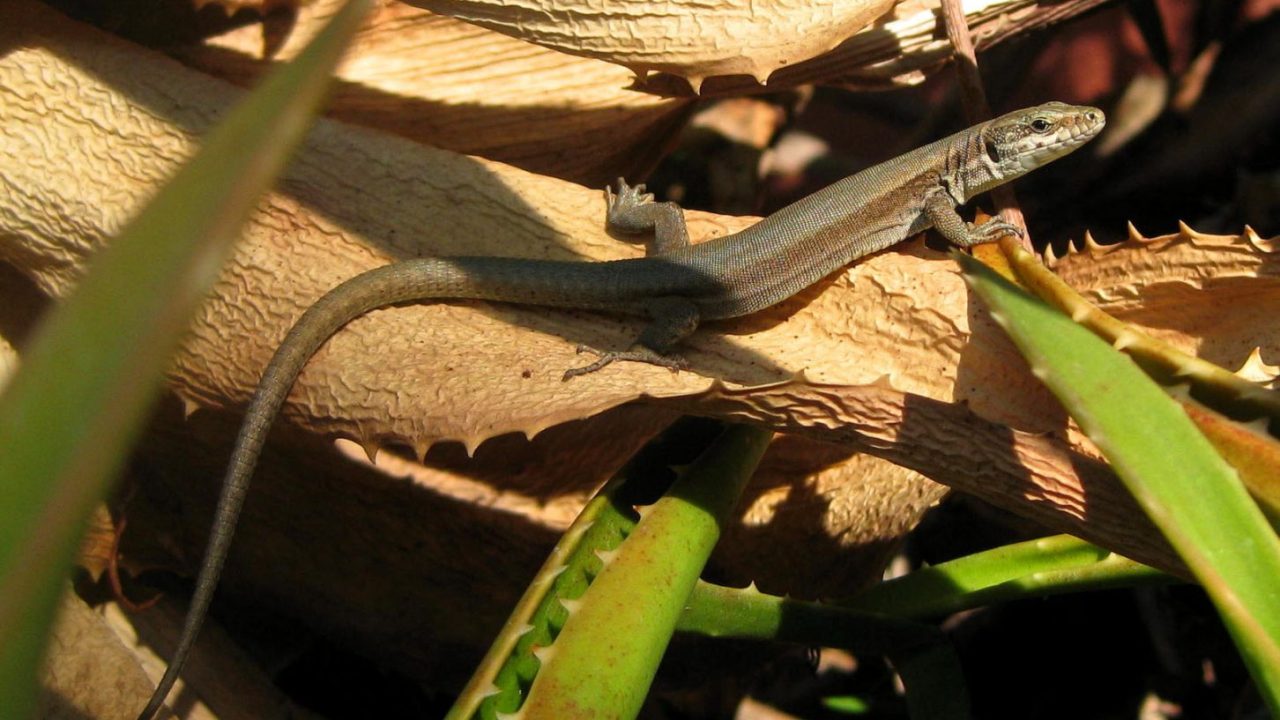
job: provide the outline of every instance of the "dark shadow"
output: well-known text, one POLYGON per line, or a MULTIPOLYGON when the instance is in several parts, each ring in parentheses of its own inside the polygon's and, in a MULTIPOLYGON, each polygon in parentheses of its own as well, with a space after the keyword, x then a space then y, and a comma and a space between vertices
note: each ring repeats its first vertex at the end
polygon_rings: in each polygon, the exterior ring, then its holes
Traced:
MULTIPOLYGON (((331 442, 281 427, 275 433, 289 436, 267 445, 241 517, 220 586, 219 599, 232 614, 225 624, 236 625, 237 605, 267 606, 327 637, 412 677, 436 677, 443 686, 462 684, 560 534, 558 530, 462 495, 449 496, 407 480, 398 481, 336 452, 331 442), (323 468, 303 479, 296 468, 323 468)), ((164 402, 135 460, 152 471, 134 476, 145 481, 126 508, 131 521, 122 550, 127 555, 140 551, 131 543, 168 536, 184 553, 192 575, 200 560, 220 486, 228 436, 240 425, 237 415, 202 411, 184 422, 177 402, 164 402), (199 478, 180 470, 194 467, 219 468, 199 478)))
POLYGON ((96 716, 91 715, 80 709, 79 705, 59 692, 50 692, 47 687, 42 687, 38 697, 36 713, 32 717, 38 717, 44 720, 97 720, 96 716))
MULTIPOLYGON (((0 296, 5 298, 4 306, 0 308, 0 336, 20 351, 24 348, 33 330, 37 327, 50 305, 49 300, 28 277, 6 262, 0 261, 0 296)), ((16 247, 16 241, 11 238, 0 238, 0 244, 10 247, 16 247)))
MULTIPOLYGON (((752 582, 763 592, 808 599, 824 599, 850 595, 868 581, 877 578, 890 553, 898 547, 900 538, 883 538, 854 543, 830 533, 839 529, 829 528, 829 499, 812 488, 812 480, 818 473, 848 460, 857 452, 846 446, 820 442, 801 437, 781 435, 775 438, 756 472, 756 479, 748 484, 702 577, 708 581, 737 588, 752 582), (745 524, 742 515, 765 495, 778 493, 777 479, 785 479, 786 497, 772 506, 770 522, 745 524)), ((865 518, 884 527, 885 517, 865 518)), ((859 528, 849 527, 848 532, 857 533, 859 528)))
MULTIPOLYGON (((262 21, 260 13, 250 7, 242 7, 229 14, 227 7, 217 3, 156 3, 151 0, 119 0, 112 2, 102 2, 98 0, 47 0, 46 4, 81 22, 104 29, 120 37, 149 47, 170 46, 195 43, 230 30, 262 21)), ((278 18, 292 13, 276 12, 271 14, 278 18)))

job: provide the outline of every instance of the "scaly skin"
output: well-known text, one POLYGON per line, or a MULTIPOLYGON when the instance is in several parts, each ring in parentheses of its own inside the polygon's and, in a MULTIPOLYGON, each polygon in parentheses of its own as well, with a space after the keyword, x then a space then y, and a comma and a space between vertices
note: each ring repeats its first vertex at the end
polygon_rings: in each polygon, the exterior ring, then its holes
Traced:
POLYGON ((647 317, 651 321, 629 351, 599 353, 596 362, 566 371, 565 380, 600 369, 619 359, 682 368, 683 361, 668 353, 704 321, 747 315, 780 302, 857 259, 878 252, 932 226, 958 247, 968 247, 1018 230, 998 217, 976 226, 963 220, 955 209, 973 197, 1069 153, 1098 134, 1106 120, 1096 108, 1051 103, 1003 115, 846 178, 779 211, 743 231, 695 245, 689 243, 682 211, 672 203, 654 203, 641 186, 632 188, 619 181, 619 194, 607 193, 607 223, 624 232, 655 234, 648 257, 595 263, 478 257, 430 258, 404 261, 365 272, 337 286, 308 309, 289 332, 264 372, 236 442, 188 615, 170 664, 139 720, 150 720, 170 690, 194 642, 221 572, 248 484, 270 427, 302 367, 327 339, 353 319, 377 307, 406 302, 445 299, 482 299, 528 305, 596 310, 647 317))

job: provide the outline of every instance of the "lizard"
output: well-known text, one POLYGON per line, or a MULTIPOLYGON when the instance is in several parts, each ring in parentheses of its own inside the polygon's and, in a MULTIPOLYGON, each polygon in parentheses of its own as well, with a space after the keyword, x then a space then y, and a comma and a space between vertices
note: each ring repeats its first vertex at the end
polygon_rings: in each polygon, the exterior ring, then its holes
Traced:
POLYGON ((606 189, 606 226, 621 233, 653 233, 645 257, 593 262, 486 257, 447 257, 410 259, 371 269, 336 286, 303 312, 275 352, 257 386, 235 444, 185 623, 166 671, 139 719, 149 720, 169 693, 196 638, 225 560, 249 482, 270 427, 304 365, 327 339, 356 317, 379 307, 409 302, 470 299, 636 315, 649 319, 631 349, 598 353, 595 362, 565 371, 564 380, 595 372, 618 360, 646 362, 680 370, 687 365, 672 351, 704 321, 746 316, 786 299, 858 259, 880 251, 932 227, 961 249, 1022 230, 997 217, 976 225, 963 220, 956 209, 970 199, 1071 152, 1095 136, 1105 124, 1105 115, 1097 108, 1052 102, 1002 115, 845 178, 778 211, 738 232, 691 245, 681 209, 620 180, 617 194, 606 189))

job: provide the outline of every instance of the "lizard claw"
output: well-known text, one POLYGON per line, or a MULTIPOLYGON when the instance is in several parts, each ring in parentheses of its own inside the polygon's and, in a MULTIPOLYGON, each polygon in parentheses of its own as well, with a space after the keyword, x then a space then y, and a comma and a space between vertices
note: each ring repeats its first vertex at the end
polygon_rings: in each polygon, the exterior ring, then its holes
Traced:
POLYGON ((1020 238, 1025 236, 1022 228, 1006 221, 997 216, 979 224, 969 223, 969 246, 995 241, 1006 235, 1013 235, 1020 238))

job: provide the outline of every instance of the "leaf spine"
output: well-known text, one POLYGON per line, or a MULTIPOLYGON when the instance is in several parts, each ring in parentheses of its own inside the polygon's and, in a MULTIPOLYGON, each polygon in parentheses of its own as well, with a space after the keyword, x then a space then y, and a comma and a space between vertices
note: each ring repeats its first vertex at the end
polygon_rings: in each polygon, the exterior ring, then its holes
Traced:
POLYGON ((554 645, 548 645, 546 646, 536 646, 531 650, 531 654, 539 660, 544 665, 550 661, 554 655, 554 645))
POLYGON ((1048 267, 1052 268, 1057 263, 1058 259, 1054 251, 1051 242, 1045 245, 1042 255, 1042 262, 1048 267))
POLYGON ((1084 236, 1084 247, 1088 250, 1091 255, 1098 255, 1106 252, 1106 248, 1098 244, 1090 231, 1086 230, 1084 236))

